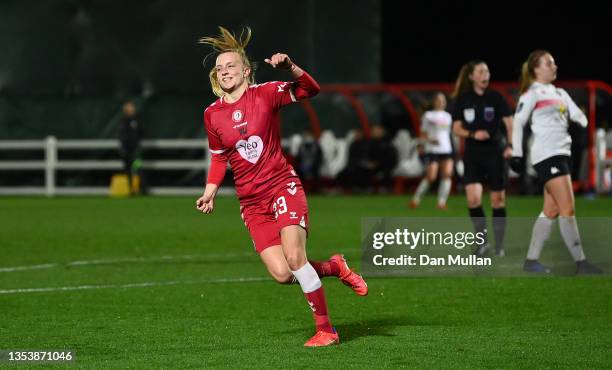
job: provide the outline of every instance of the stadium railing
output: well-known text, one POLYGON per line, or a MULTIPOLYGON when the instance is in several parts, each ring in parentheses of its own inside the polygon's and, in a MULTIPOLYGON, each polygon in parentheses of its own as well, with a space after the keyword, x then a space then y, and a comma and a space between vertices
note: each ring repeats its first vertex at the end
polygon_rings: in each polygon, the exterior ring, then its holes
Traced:
MULTIPOLYGON (((50 137, 45 140, 0 141, 0 150, 39 150, 44 151, 44 160, 0 160, 0 171, 28 171, 39 170, 45 173, 44 186, 37 187, 27 186, 0 186, 0 194, 35 194, 52 196, 58 194, 76 195, 81 194, 102 195, 108 193, 108 187, 56 186, 56 172, 63 170, 89 171, 94 170, 122 170, 121 160, 59 160, 58 150, 118 149, 117 140, 60 140, 50 137)), ((425 83, 421 84, 336 84, 322 85, 322 92, 343 97, 344 101, 355 114, 355 128, 361 128, 365 137, 369 137, 371 122, 381 118, 373 116, 371 107, 366 104, 363 94, 384 94, 390 96, 403 107, 406 116, 401 119, 402 127, 412 133, 413 138, 418 135, 423 104, 427 102, 434 92, 439 91, 450 93, 454 84, 446 83, 425 83)), ((589 117, 587 155, 588 175, 584 181, 586 189, 602 190, 603 174, 606 167, 611 165, 612 159, 605 138, 605 133, 596 133, 598 98, 598 91, 612 95, 612 87, 604 82, 596 81, 560 81, 557 85, 568 90, 578 104, 584 107, 589 117)), ((147 170, 207 170, 209 158, 205 154, 202 159, 162 160, 145 160, 142 167, 147 170)), ((198 139, 190 140, 143 140, 143 149, 183 149, 188 148, 207 149, 207 141, 198 139)), ((321 120, 322 111, 317 102, 304 101, 300 104, 306 114, 305 118, 316 137, 335 123, 321 120)), ((500 92, 514 108, 517 100, 518 85, 512 82, 508 83, 499 82, 490 84, 492 88, 500 92)), ((200 187, 174 187, 165 186, 150 188, 150 194, 195 194, 202 191, 200 187)))
MULTIPOLYGON (((321 85, 321 92, 338 94, 346 98, 359 121, 359 125, 366 137, 370 135, 371 118, 368 114, 365 106, 359 98, 359 94, 370 94, 385 93, 394 96, 404 109, 409 120, 406 124, 406 128, 413 132, 414 136, 418 136, 420 129, 420 114, 422 110, 421 105, 429 100, 422 97, 437 91, 450 94, 455 86, 451 83, 407 83, 405 84, 333 84, 321 85), (421 96, 415 98, 416 94, 421 96)), ((597 110, 597 92, 602 91, 612 97, 612 87, 605 82, 588 80, 589 81, 559 81, 554 84, 569 91, 578 105, 582 105, 586 112, 589 121, 587 151, 588 175, 584 182, 584 189, 600 189, 600 174, 602 163, 596 152, 596 126, 598 121, 597 110), (578 98, 571 93, 582 91, 587 92, 578 98)), ((491 82, 491 88, 500 92, 506 99, 514 110, 518 100, 518 82, 491 82)), ((316 111, 309 102, 302 105, 306 111, 313 131, 316 135, 322 131, 321 124, 316 111)))
MULTIPOLYGON (((10 187, 6 186, 0 187, 0 194, 25 195, 44 195, 48 196, 61 195, 104 195, 109 194, 109 187, 67 186, 56 186, 56 171, 65 170, 90 171, 95 170, 113 170, 122 171, 123 165, 122 160, 90 160, 86 159, 76 160, 60 160, 58 153, 61 150, 89 151, 95 149, 107 149, 118 150, 119 145, 117 140, 59 140, 51 136, 43 140, 0 141, 0 150, 18 151, 23 150, 44 150, 44 160, 6 160, 0 161, 0 170, 34 170, 45 171, 44 187, 10 187)), ((160 171, 167 170, 199 170, 206 171, 209 165, 209 155, 205 158, 194 160, 144 160, 142 165, 143 169, 160 171)), ((208 141, 200 139, 162 139, 160 140, 143 140, 142 149, 208 149, 208 141)), ((202 187, 153 187, 148 190, 151 195, 173 195, 196 194, 202 191, 202 187)))

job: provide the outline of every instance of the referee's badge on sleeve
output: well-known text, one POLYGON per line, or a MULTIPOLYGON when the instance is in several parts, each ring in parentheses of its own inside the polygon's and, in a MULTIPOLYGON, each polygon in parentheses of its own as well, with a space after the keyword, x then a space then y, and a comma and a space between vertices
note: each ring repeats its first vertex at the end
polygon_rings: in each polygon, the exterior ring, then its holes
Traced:
POLYGON ((472 108, 466 108, 468 109, 464 109, 463 112, 464 118, 467 123, 472 123, 475 119, 475 110, 472 108))

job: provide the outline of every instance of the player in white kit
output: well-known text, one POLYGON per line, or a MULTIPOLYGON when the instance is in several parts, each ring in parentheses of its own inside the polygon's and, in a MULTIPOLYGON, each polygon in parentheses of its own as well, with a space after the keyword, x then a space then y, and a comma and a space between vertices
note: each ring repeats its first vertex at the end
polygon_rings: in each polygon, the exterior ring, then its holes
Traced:
POLYGON ((422 196, 436 180, 439 172, 441 178, 438 187, 438 198, 437 207, 441 209, 447 209, 446 203, 451 189, 451 181, 453 169, 453 148, 451 142, 452 116, 445 109, 447 104, 445 95, 440 92, 435 95, 432 104, 432 109, 425 112, 422 118, 421 133, 421 138, 425 144, 426 175, 419 184, 410 204, 410 208, 417 208, 421 201, 422 196))
POLYGON ((514 116, 513 137, 514 146, 511 167, 516 172, 522 172, 524 168, 522 147, 523 127, 530 121, 534 138, 530 153, 533 166, 544 185, 544 200, 543 209, 533 227, 532 236, 523 270, 530 272, 550 272, 549 268, 538 262, 544 243, 548 238, 555 220, 558 219, 562 237, 577 266, 577 273, 582 274, 602 273, 602 270, 587 262, 583 249, 575 215, 575 203, 570 174, 571 138, 568 132, 569 121, 578 122, 582 127, 587 127, 587 119, 565 90, 556 87, 551 83, 556 79, 557 67, 551 54, 543 49, 532 52, 523 64, 521 76, 521 96, 514 116))

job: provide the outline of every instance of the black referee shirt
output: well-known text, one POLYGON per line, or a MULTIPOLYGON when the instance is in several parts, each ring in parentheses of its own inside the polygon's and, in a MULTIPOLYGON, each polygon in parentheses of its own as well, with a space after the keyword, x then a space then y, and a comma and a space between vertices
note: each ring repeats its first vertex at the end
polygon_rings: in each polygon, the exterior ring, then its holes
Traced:
POLYGON ((478 95, 472 90, 460 94, 455 101, 452 114, 453 121, 461 121, 463 128, 471 132, 482 129, 487 130, 490 136, 490 140, 480 141, 470 138, 466 138, 466 149, 470 147, 476 148, 477 147, 500 147, 505 137, 506 130, 502 118, 511 116, 512 113, 508 104, 502 96, 502 95, 495 91, 488 89, 482 95, 478 95))

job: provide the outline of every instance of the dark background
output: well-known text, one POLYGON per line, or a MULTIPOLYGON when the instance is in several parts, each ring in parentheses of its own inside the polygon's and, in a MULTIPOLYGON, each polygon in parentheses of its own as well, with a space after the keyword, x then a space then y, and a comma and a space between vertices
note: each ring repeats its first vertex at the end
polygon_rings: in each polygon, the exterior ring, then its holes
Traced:
MULTIPOLYGON (((146 136, 157 138, 186 138, 203 137, 202 112, 214 100, 208 80, 208 72, 215 62, 213 56, 203 68, 203 60, 211 49, 196 43, 201 36, 218 34, 217 25, 223 25, 237 32, 247 25, 253 29, 253 39, 246 49, 252 60, 259 65, 256 74, 257 82, 285 79, 289 76, 267 66, 262 60, 279 51, 286 52, 301 66, 312 72, 320 82, 381 82, 381 4, 379 0, 337 0, 330 3, 322 0, 249 2, 245 1, 217 2, 198 0, 54 0, 38 1, 2 0, 0 6, 0 139, 31 139, 54 135, 61 139, 76 138, 115 138, 123 100, 133 98, 146 124, 146 136)), ((306 122, 303 111, 298 111, 299 120, 306 122)))
POLYGON ((612 43, 612 5, 607 1, 539 1, 535 0, 529 2, 509 1, 469 2, 416 1, 400 5, 394 1, 382 1, 383 63, 383 77, 386 82, 454 81, 462 63, 472 59, 484 59, 490 66, 493 81, 512 81, 517 79, 521 64, 532 50, 542 48, 551 51, 559 68, 558 78, 564 80, 589 79, 612 81, 610 50, 612 43))
MULTIPOLYGON (((207 77, 214 58, 203 68, 202 61, 210 50, 196 42, 200 36, 216 34, 218 24, 237 31, 247 24, 253 29, 253 39, 246 51, 258 65, 257 82, 289 78, 263 63, 263 59, 278 51, 286 52, 321 83, 453 82, 461 65, 470 59, 479 58, 488 62, 494 81, 516 81, 521 63, 534 48, 549 49, 558 61, 560 80, 593 79, 610 82, 609 32, 612 13, 608 7, 594 2, 575 2, 570 5, 548 2, 456 2, 368 0, 308 0, 289 2, 285 0, 214 2, 206 0, 38 0, 1 0, 0 8, 0 140, 41 139, 53 134, 59 139, 117 139, 122 104, 128 99, 134 100, 145 128, 145 138, 205 138, 201 112, 214 100, 207 77)), ((320 119, 321 127, 342 136, 359 125, 355 110, 345 98, 336 93, 323 92, 311 102, 320 119)), ((416 124, 393 95, 356 93, 371 122, 384 124, 390 133, 399 128, 413 128, 416 124)), ((311 125, 301 105, 291 105, 282 110, 284 136, 302 132, 311 125)), ((598 126, 610 121, 610 96, 597 95, 598 126)), ((95 151, 90 153, 62 151, 60 157, 116 158, 118 153, 95 151)), ((406 91, 416 108, 421 110, 433 92, 406 91)), ((14 159, 8 155, 39 159, 42 152, 0 153, 0 159, 14 159)), ((181 158, 201 158, 202 151, 184 151, 175 154, 181 158)), ((580 105, 586 103, 585 89, 570 92, 580 105)), ((201 174, 191 170, 183 182, 201 182, 201 174)), ((57 181, 61 184, 68 183, 76 177, 64 171, 57 181)), ((108 177, 104 174, 98 179, 106 185, 108 177)), ((146 152, 144 157, 155 158, 155 153, 146 152)), ((11 182, 4 173, 0 182, 11 182)), ((181 174, 172 177, 174 184, 181 174)))
MULTIPOLYGON (((203 137, 202 112, 215 98, 211 93, 207 75, 214 58, 203 68, 202 61, 210 50, 195 43, 199 37, 217 33, 217 25, 224 25, 236 31, 247 24, 253 28, 253 40, 246 50, 258 65, 257 82, 288 78, 263 63, 263 59, 278 51, 287 52, 300 65, 312 73, 320 83, 453 82, 461 65, 470 59, 481 58, 489 63, 493 81, 516 81, 521 63, 532 49, 548 48, 557 59, 560 80, 595 79, 610 82, 609 27, 612 16, 609 8, 592 1, 571 4, 496 2, 406 2, 375 0, 306 0, 299 2, 272 0, 265 2, 215 2, 199 0, 134 0, 127 2, 116 0, 53 0, 41 1, 2 0, 0 9, 0 139, 34 139, 54 135, 61 139, 78 138, 116 138, 122 103, 128 98, 134 99, 146 125, 146 136, 156 138, 186 138, 203 137)), ((343 127, 339 135, 357 124, 354 109, 335 94, 322 94, 312 101, 325 129, 343 127)), ((365 96, 359 96, 372 120, 388 120, 385 111, 404 111, 394 100, 384 107, 385 97, 365 96)), ((283 114, 297 133, 309 125, 304 111, 298 107, 284 109, 283 114)), ((407 117, 395 114, 395 120, 405 127, 407 117)), ((410 96, 418 107, 426 97, 410 96)), ((584 104, 584 95, 576 97, 584 104)))

